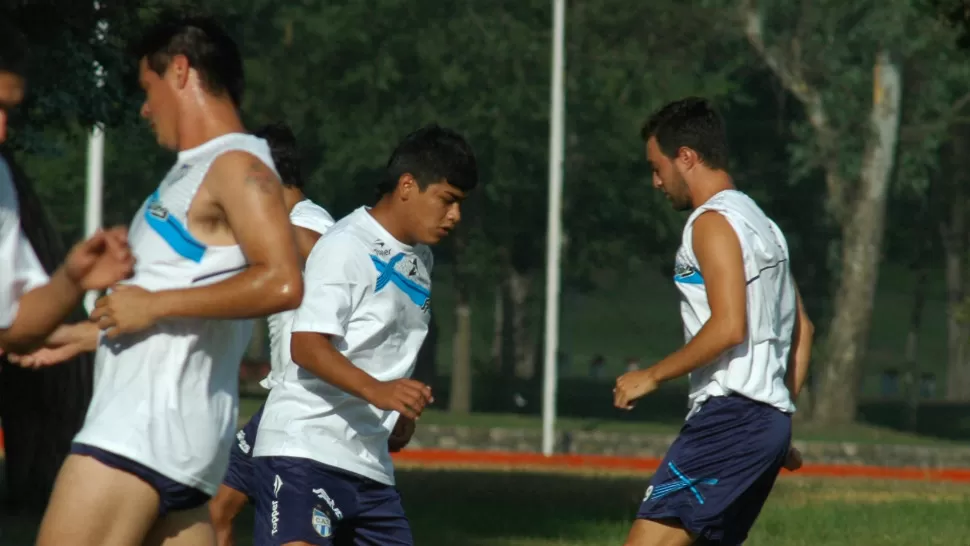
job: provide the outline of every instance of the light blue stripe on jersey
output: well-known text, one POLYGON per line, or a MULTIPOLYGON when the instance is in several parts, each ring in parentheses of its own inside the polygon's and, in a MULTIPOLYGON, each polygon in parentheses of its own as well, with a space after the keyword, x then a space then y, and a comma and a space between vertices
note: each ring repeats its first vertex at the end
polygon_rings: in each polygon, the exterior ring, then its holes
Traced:
POLYGON ((194 262, 200 262, 206 250, 206 246, 194 238, 185 228, 179 220, 171 215, 162 206, 155 206, 159 199, 157 190, 149 199, 144 215, 149 226, 165 240, 174 251, 183 257, 194 262))
POLYGON ((690 274, 686 276, 679 276, 675 275, 674 278, 675 282, 687 284, 704 284, 704 280, 700 272, 695 270, 690 274))
POLYGON ((388 262, 383 261, 375 255, 370 256, 379 274, 375 292, 378 292, 386 286, 389 282, 395 285, 405 293, 416 305, 420 307, 424 306, 430 297, 430 291, 407 278, 393 267, 404 257, 404 253, 398 253, 388 262))

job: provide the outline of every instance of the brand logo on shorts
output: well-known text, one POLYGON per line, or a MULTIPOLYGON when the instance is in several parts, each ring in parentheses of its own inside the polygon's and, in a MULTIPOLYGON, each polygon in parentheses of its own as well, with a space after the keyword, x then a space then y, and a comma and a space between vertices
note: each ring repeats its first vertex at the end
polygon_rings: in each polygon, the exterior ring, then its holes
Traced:
POLYGON ((328 505, 337 519, 340 520, 343 518, 342 512, 338 509, 334 501, 327 493, 324 488, 317 488, 312 490, 313 494, 314 494, 319 498, 324 500, 328 505))
POLYGON ((246 436, 244 430, 238 431, 236 436, 238 441, 238 447, 243 453, 248 454, 251 448, 246 440, 246 436))
POLYGON ((643 502, 645 502, 650 499, 654 489, 653 485, 650 485, 646 490, 644 496, 642 503, 643 502))
POLYGON ((332 536, 333 529, 330 520, 324 512, 318 508, 314 508, 312 514, 312 524, 313 528, 321 537, 326 538, 332 536))
POLYGON ((672 462, 668 462, 668 468, 673 479, 667 482, 657 485, 656 488, 652 486, 648 488, 646 501, 651 495, 656 500, 677 492, 686 490, 693 494, 699 504, 704 504, 705 500, 699 488, 703 485, 710 486, 716 485, 719 481, 717 478, 708 478, 694 479, 689 477, 683 472, 672 462))
POLYGON ((271 535, 275 536, 278 531, 279 513, 278 509, 279 505, 277 500, 272 501, 271 524, 272 526, 271 531, 271 535))
POLYGON ((274 497, 278 497, 278 493, 281 488, 283 484, 283 483, 279 475, 275 475, 273 484, 274 492, 274 497))

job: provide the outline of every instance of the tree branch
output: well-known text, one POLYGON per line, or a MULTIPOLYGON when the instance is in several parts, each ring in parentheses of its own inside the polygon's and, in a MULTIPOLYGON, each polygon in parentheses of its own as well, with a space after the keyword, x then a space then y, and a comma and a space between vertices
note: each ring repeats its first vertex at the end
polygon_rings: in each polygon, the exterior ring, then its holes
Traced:
POLYGON ((795 36, 792 40, 792 55, 787 56, 777 49, 768 47, 764 40, 763 17, 754 0, 741 0, 740 8, 746 36, 752 47, 765 63, 780 80, 785 88, 800 101, 805 110, 809 122, 815 131, 816 143, 820 150, 822 158, 821 162, 826 172, 826 180, 829 206, 837 218, 841 219, 844 208, 844 198, 847 192, 844 180, 839 173, 836 145, 837 135, 831 125, 820 94, 816 88, 808 83, 804 76, 799 55, 793 54, 800 51, 800 44, 795 36))
POLYGON ((945 131, 951 127, 970 123, 970 116, 962 116, 958 115, 970 104, 970 92, 968 92, 953 103, 947 111, 940 116, 938 120, 931 122, 922 124, 907 126, 900 131, 900 140, 908 143, 921 140, 925 138, 930 134, 940 131, 945 131))

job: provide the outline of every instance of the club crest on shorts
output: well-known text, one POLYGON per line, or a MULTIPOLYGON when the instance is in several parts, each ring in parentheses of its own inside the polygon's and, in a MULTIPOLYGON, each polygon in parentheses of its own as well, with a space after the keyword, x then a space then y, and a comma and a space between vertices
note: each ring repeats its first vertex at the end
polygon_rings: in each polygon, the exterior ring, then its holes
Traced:
POLYGON ((333 532, 331 521, 327 515, 318 507, 314 507, 312 514, 312 524, 313 528, 321 537, 326 538, 331 536, 333 532))
POLYGON ((654 485, 651 485, 646 489, 642 502, 645 502, 650 499, 654 489, 654 485))

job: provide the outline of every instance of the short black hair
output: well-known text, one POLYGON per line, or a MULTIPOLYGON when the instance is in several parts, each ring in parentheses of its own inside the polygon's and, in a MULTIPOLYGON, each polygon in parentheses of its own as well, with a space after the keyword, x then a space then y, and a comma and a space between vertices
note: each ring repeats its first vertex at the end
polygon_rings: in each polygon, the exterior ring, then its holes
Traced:
POLYGON ((713 169, 725 170, 728 166, 728 147, 724 122, 719 114, 707 100, 699 97, 689 97, 667 104, 651 116, 641 129, 641 136, 645 142, 654 136, 661 151, 668 157, 675 157, 680 147, 688 147, 695 151, 703 163, 713 169))
POLYGON ((378 186, 378 192, 381 196, 394 191, 402 175, 409 174, 415 179, 422 191, 430 185, 443 181, 467 193, 478 185, 478 171, 476 158, 473 150, 467 141, 456 131, 441 127, 436 124, 430 124, 407 135, 397 146, 386 164, 384 178, 378 186))
POLYGON ((20 77, 26 77, 28 48, 25 36, 15 24, 10 21, 8 15, 0 10, 0 72, 10 73, 20 77))
POLYGON ((150 69, 160 76, 164 74, 173 58, 178 55, 183 55, 188 59, 189 65, 197 71, 206 89, 214 95, 227 94, 236 106, 240 105, 244 89, 244 74, 242 58, 238 46, 226 31, 211 17, 199 16, 187 17, 166 15, 148 30, 132 47, 132 53, 138 60, 145 58, 150 69))
POLYGON ((270 148, 273 161, 284 185, 302 189, 304 185, 304 181, 300 167, 300 156, 295 135, 285 123, 277 122, 258 128, 253 135, 266 140, 270 148))

